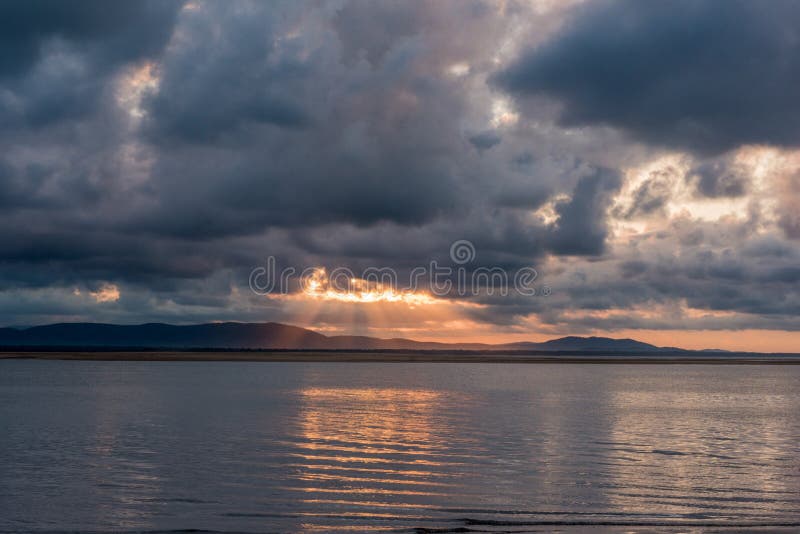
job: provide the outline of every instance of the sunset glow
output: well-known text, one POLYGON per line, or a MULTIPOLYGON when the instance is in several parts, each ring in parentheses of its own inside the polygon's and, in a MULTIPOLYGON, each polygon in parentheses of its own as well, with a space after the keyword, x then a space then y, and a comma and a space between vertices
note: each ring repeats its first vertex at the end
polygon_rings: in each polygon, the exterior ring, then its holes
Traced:
POLYGON ((362 303, 366 304, 386 302, 391 303, 404 303, 412 307, 419 305, 434 304, 438 300, 426 293, 398 290, 388 284, 356 278, 349 278, 344 283, 344 287, 336 287, 329 281, 326 269, 322 267, 317 267, 310 276, 302 280, 302 296, 307 298, 326 301, 336 301, 352 303, 362 303))
POLYGON ((347 532, 800 532, 800 103, 800 0, 127 0, 0 0, 0 534, 347 532))
POLYGON ((225 322, 278 322, 338 334, 400 335, 425 340, 536 341, 565 335, 631 337, 650 343, 683 332, 694 348, 705 335, 711 345, 752 349, 757 343, 709 332, 761 332, 772 349, 795 350, 800 344, 800 133, 795 94, 800 66, 795 7, 778 1, 761 10, 737 1, 721 16, 714 2, 685 10, 654 4, 568 0, 444 2, 271 2, 142 1, 113 14, 63 6, 48 19, 36 5, 9 1, 7 61, 0 64, 0 196, 7 232, 0 234, 0 327, 68 322, 199 324, 225 322), (453 289, 410 283, 408 273, 435 265, 453 289), (531 271, 529 291, 496 291, 499 277, 509 289, 524 268, 531 271), (272 260, 271 290, 253 288, 251 277, 272 260), (686 38, 675 28, 699 28, 696 40, 676 48, 686 38), (456 243, 469 244, 466 256, 451 254, 456 243), (381 271, 404 275, 388 282, 381 271), (354 274, 329 279, 338 269, 354 274), (623 50, 640 51, 635 62, 623 50))

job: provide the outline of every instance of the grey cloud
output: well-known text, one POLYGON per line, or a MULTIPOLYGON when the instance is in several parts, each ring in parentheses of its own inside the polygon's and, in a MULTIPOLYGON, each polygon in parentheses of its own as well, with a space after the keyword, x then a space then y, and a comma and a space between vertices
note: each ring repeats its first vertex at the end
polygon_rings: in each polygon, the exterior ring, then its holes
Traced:
MULTIPOLYGON (((186 13, 184 31, 190 38, 179 40, 164 60, 158 91, 148 96, 144 103, 148 113, 147 131, 157 143, 173 141, 193 143, 212 143, 230 133, 236 133, 249 125, 267 124, 287 128, 302 128, 311 120, 302 100, 312 82, 313 64, 301 57, 303 50, 289 38, 280 35, 282 19, 272 12, 272 7, 265 4, 210 3, 195 12, 186 13)), ((290 10, 289 18, 296 17, 290 10)))
POLYGON ((38 193, 44 183, 46 177, 42 171, 35 166, 30 166, 21 171, 15 168, 4 160, 0 159, 0 208, 11 209, 22 207, 29 207, 43 204, 42 200, 38 197, 38 193))
POLYGON ((689 179, 695 181, 697 193, 701 196, 712 198, 726 197, 731 198, 740 197, 746 194, 750 179, 748 175, 741 169, 730 163, 717 161, 704 163, 692 169, 689 173, 689 179))
POLYGON ((629 260, 621 263, 619 268, 620 270, 620 274, 626 279, 630 279, 640 275, 646 272, 648 268, 648 264, 646 262, 639 260, 629 260))
POLYGON ((0 10, 0 128, 40 127, 67 119, 82 118, 89 114, 102 100, 107 75, 123 64, 157 56, 166 45, 172 33, 180 3, 173 1, 147 1, 116 5, 111 10, 106 2, 95 0, 83 0, 74 4, 50 0, 33 0, 29 2, 2 2, 0 10))
POLYGON ((469 142, 480 152, 491 149, 502 141, 502 137, 493 131, 488 130, 481 132, 472 135, 468 138, 469 142))
POLYGON ((626 206, 617 206, 614 211, 616 215, 626 219, 630 219, 639 216, 646 216, 657 212, 661 212, 670 199, 672 192, 672 187, 675 177, 675 173, 671 171, 658 171, 650 174, 636 189, 633 193, 630 205, 626 206))
POLYGON ((786 212, 782 213, 779 219, 779 225, 784 231, 787 237, 794 239, 800 239, 800 216, 798 211, 793 211, 791 212, 786 212))
POLYGON ((209 236, 254 235, 271 226, 289 227, 347 223, 364 226, 388 221, 411 225, 422 224, 458 211, 464 203, 463 174, 471 172, 468 159, 462 155, 463 143, 458 122, 465 105, 463 90, 455 81, 442 79, 423 53, 424 40, 400 62, 389 61, 376 70, 355 66, 343 69, 330 31, 296 36, 284 36, 286 21, 312 24, 325 10, 305 9, 289 2, 286 14, 276 13, 271 6, 255 4, 245 11, 237 4, 211 4, 184 19, 184 42, 171 48, 162 65, 164 74, 158 89, 145 100, 148 116, 144 129, 149 142, 158 155, 150 186, 152 200, 125 224, 130 228, 143 228, 148 232, 201 240, 209 236), (210 32, 217 38, 204 41, 210 32))
POLYGON ((612 195, 617 191, 621 184, 619 173, 610 169, 600 168, 580 180, 573 191, 570 200, 556 205, 555 210, 558 215, 558 219, 551 231, 549 238, 550 249, 557 254, 574 255, 597 255, 604 251, 607 231, 606 222, 606 211, 610 204, 612 195))
POLYGON ((794 240, 800 239, 800 173, 792 173, 781 177, 778 184, 779 190, 778 208, 779 226, 783 231, 785 236, 794 240))
POLYGON ((395 43, 402 38, 411 36, 421 31, 420 25, 425 23, 424 4, 416 0, 409 2, 375 2, 367 0, 350 0, 333 16, 333 23, 342 46, 344 60, 351 63, 363 57, 373 66, 379 64, 395 43))
POLYGON ((521 98, 535 93, 553 97, 563 105, 559 121, 564 125, 608 125, 627 131, 634 140, 702 152, 721 152, 749 142, 794 146, 800 142, 800 113, 793 88, 800 83, 800 40, 796 39, 800 8, 796 2, 779 0, 763 4, 740 0, 685 1, 665 3, 622 0, 593 2, 580 6, 556 37, 521 55, 516 62, 495 76, 495 84, 521 98))
POLYGON ((526 209, 530 210, 538 208, 546 202, 552 194, 552 190, 548 187, 535 182, 528 184, 510 184, 504 188, 496 197, 498 204, 504 207, 526 209))
POLYGON ((800 250, 795 243, 772 236, 765 236, 749 228, 747 221, 727 226, 701 221, 686 221, 705 236, 704 240, 682 244, 678 233, 662 238, 655 235, 643 236, 616 248, 615 257, 580 268, 578 272, 542 272, 542 279, 554 288, 553 296, 541 314, 542 319, 549 324, 565 327, 593 329, 642 328, 690 329, 771 328, 797 330, 791 319, 800 311, 800 296, 796 287, 799 273, 796 264, 800 250), (576 309, 604 311, 614 309, 614 314, 577 316, 567 313, 576 309), (706 318, 686 317, 680 307, 684 302, 696 312, 705 310, 706 318), (664 310, 663 315, 642 317, 634 307, 664 310), (736 316, 716 312, 737 312, 736 316))
MULTIPOLYGON (((437 224, 468 206, 463 176, 473 172, 473 155, 462 156, 464 142, 458 122, 465 106, 461 87, 454 81, 440 79, 423 42, 402 61, 391 61, 382 69, 343 68, 324 10, 291 2, 284 5, 210 3, 181 13, 174 38, 156 67, 161 83, 141 103, 146 114, 141 130, 132 129, 125 110, 119 109, 111 91, 115 70, 100 67, 90 52, 110 53, 114 39, 100 36, 84 46, 69 45, 77 66, 62 83, 45 83, 59 72, 50 70, 51 53, 38 55, 20 78, 9 81, 44 96, 30 99, 10 135, 0 136, 5 152, 0 177, 0 202, 5 209, 5 228, 0 233, 0 279, 2 290, 44 288, 109 280, 137 291, 147 290, 170 302, 185 302, 192 285, 227 270, 234 274, 240 287, 267 253, 297 265, 321 264, 326 259, 304 250, 302 244, 272 237, 284 231, 320 232, 352 227, 366 229, 365 251, 376 253, 375 239, 396 240, 397 233, 378 238, 379 229, 387 220, 401 229, 437 224), (290 34, 288 24, 320 24, 324 31, 290 34), (73 95, 85 95, 85 108, 70 116, 66 111, 73 95), (31 118, 38 113, 46 120, 34 125, 31 118), (80 116, 81 125, 60 120, 80 116), (205 41, 214 33, 218 41, 205 41)), ((157 315, 154 303, 133 299, 125 301, 157 315)), ((414 251, 421 242, 408 244, 404 254, 414 261, 421 259, 414 251)), ((355 261, 347 248, 338 254, 345 265, 355 261)), ((421 240, 432 237, 422 230, 421 240)))
POLYGON ((125 62, 153 55, 160 51, 170 36, 180 2, 169 0, 163 1, 145 0, 140 2, 119 4, 110 9, 108 3, 101 0, 83 0, 73 3, 67 3, 56 0, 31 0, 23 2, 3 2, 0 6, 0 47, 3 51, 0 55, 0 76, 19 76, 29 69, 46 53, 46 46, 50 41, 60 39, 71 45, 80 47, 100 61, 107 63, 125 62))
MULTIPOLYGON (((783 235, 771 228, 770 242, 757 240, 754 223, 709 225, 689 218, 610 248, 608 213, 631 218, 656 213, 665 205, 668 177, 653 175, 635 192, 633 206, 610 205, 620 186, 620 170, 648 162, 655 151, 625 143, 617 131, 588 129, 566 131, 546 121, 521 121, 516 125, 490 126, 492 103, 497 94, 483 82, 511 25, 524 21, 551 26, 523 2, 504 10, 486 2, 345 3, 341 4, 202 2, 175 15, 176 4, 120 6, 124 24, 90 2, 67 14, 61 3, 45 14, 19 4, 12 8, 31 16, 57 17, 60 22, 17 19, 19 31, 3 16, 0 57, 0 204, 5 218, 0 233, 0 325, 67 319, 123 321, 287 320, 279 303, 247 293, 247 273, 273 254, 283 266, 391 266, 403 272, 434 259, 447 264, 450 243, 460 238, 474 242, 478 256, 466 268, 535 266, 554 291, 549 299, 478 297, 485 307, 469 309, 478 320, 517 329, 532 312, 553 329, 565 325, 570 311, 669 303, 682 299, 704 309, 757 313, 756 324, 783 326, 798 308, 795 234, 796 195, 781 195, 783 235), (125 65, 150 59, 159 82, 142 99, 143 119, 134 117, 116 101, 115 80, 125 65), (117 284, 123 297, 100 308, 85 293, 105 282, 117 284), (544 224, 534 210, 563 197, 555 206, 556 224, 544 224), (467 74, 452 75, 451 65, 469 64, 467 74)), ((595 55, 586 71, 570 70, 580 83, 552 82, 565 106, 565 122, 608 123, 655 143, 680 146, 697 142, 697 133, 678 140, 672 107, 644 81, 630 76, 628 63, 616 63, 629 93, 614 101, 591 89, 607 51, 594 45, 611 23, 601 17, 596 32, 584 34, 595 55), (586 104, 597 96, 598 105, 610 103, 610 118, 586 104)), ((643 78, 684 80, 681 97, 709 134, 699 146, 709 150, 741 142, 742 136, 729 122, 763 120, 775 130, 752 136, 774 141, 795 106, 774 122, 745 97, 748 112, 732 119, 696 112, 697 84, 675 75, 676 60, 662 63, 670 75, 662 75, 650 60, 663 50, 628 45, 627 37, 661 39, 629 30, 618 32, 625 51, 640 50, 635 62, 643 78)), ((565 70, 576 66, 570 34, 588 26, 581 13, 616 14, 617 6, 583 7, 561 35, 540 45, 535 54, 558 54, 565 70)), ((677 23, 706 13, 701 5, 680 16, 672 9, 634 4, 629 18, 649 29, 653 11, 663 10, 668 34, 677 23)), ((696 185, 712 196, 736 194, 726 167, 696 185)), ((574 320, 574 328, 645 326, 646 320, 574 320)), ((503 85, 515 91, 523 114, 530 84, 503 85)), ((778 3, 753 19, 757 22, 786 6, 778 3)), ((744 33, 750 50, 759 24, 744 33)), ((683 324, 679 318, 665 317, 659 325, 683 324)), ((547 73, 563 74, 554 63, 547 73)), ((520 62, 507 73, 522 73, 520 62)))

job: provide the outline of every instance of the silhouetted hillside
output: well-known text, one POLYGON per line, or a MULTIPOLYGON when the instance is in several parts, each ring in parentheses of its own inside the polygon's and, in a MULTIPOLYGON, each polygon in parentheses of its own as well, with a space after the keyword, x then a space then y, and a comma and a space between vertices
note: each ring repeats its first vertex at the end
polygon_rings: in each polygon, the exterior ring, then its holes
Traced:
POLYGON ((186 349, 195 348, 240 349, 344 350, 479 350, 578 352, 644 352, 677 351, 682 349, 663 348, 631 339, 616 339, 600 337, 582 337, 572 336, 541 342, 523 342, 495 345, 475 343, 445 343, 423 342, 399 338, 385 339, 362 336, 326 336, 304 328, 276 323, 235 323, 230 322, 192 325, 174 325, 155 323, 136 325, 121 325, 90 323, 63 323, 25 328, 0 328, 0 347, 52 347, 165 348, 186 349))

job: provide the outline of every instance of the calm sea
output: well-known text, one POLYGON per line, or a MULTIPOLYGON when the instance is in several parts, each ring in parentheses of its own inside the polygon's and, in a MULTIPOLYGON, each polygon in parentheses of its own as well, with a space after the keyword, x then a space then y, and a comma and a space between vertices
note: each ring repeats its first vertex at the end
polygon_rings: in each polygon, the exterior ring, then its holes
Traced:
POLYGON ((155 531, 190 529, 255 532, 340 531, 569 531, 660 532, 752 529, 793 532, 800 530, 800 366, 751 366, 471 364, 70 362, 0 360, 0 531, 155 531))

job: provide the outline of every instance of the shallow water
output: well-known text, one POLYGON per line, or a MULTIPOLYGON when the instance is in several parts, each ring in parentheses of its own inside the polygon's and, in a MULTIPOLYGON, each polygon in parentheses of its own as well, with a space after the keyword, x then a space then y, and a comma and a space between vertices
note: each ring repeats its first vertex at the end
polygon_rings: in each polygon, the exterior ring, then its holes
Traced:
POLYGON ((605 365, 138 362, 18 361, 0 361, 0 531, 127 530, 145 531, 191 529, 260 532, 449 529, 520 531, 596 531, 645 532, 704 531, 714 526, 794 531, 800 530, 800 366, 605 365))

